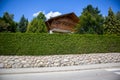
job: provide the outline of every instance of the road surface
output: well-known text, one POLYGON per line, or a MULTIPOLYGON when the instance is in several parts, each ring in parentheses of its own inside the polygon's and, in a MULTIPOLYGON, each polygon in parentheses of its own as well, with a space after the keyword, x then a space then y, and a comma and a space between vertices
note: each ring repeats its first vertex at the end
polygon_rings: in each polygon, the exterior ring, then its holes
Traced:
POLYGON ((0 80, 120 80, 120 68, 109 68, 107 69, 97 69, 87 70, 67 71, 55 72, 51 72, 35 73, 22 73, 18 74, 20 73, 16 74, 0 74, 0 80))

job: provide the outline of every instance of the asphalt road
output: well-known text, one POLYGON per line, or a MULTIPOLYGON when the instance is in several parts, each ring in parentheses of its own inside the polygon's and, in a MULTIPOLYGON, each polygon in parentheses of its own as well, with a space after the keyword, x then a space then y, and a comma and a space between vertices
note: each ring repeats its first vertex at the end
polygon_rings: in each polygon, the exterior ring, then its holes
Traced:
POLYGON ((23 74, 25 73, 17 74, 1 74, 0 76, 0 80, 120 80, 120 68, 110 68, 108 69, 97 69, 87 70, 71 71, 67 71, 63 72, 65 71, 59 72, 52 72, 36 73, 27 73, 23 74))

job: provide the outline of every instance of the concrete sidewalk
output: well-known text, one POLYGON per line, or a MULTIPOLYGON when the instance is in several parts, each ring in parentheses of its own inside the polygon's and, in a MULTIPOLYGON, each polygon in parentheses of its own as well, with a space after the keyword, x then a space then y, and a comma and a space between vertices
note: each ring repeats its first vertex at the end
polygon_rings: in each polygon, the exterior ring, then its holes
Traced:
POLYGON ((55 72, 70 71, 85 70, 96 69, 111 68, 120 68, 120 63, 107 63, 105 64, 97 64, 87 65, 73 66, 58 67, 50 67, 36 68, 23 68, 9 69, 0 69, 0 75, 7 74, 17 74, 32 73, 40 73, 51 72, 55 72))

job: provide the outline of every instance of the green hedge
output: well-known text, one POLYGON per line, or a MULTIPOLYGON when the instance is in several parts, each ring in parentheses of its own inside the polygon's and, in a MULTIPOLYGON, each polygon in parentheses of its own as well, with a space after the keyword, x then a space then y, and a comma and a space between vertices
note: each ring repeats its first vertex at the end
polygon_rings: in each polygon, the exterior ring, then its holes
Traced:
POLYGON ((70 34, 45 34, 21 33, 0 33, 0 55, 50 55, 67 54, 72 54, 95 53, 115 52, 120 52, 120 36, 112 35, 88 35, 70 34))

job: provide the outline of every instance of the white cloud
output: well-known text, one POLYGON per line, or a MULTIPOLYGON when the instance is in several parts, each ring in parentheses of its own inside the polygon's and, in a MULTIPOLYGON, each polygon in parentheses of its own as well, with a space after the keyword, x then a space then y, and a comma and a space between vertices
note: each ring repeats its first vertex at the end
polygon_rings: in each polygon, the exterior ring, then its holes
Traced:
POLYGON ((39 11, 33 14, 34 18, 35 17, 41 12, 43 12, 43 15, 44 13, 47 20, 51 18, 51 17, 55 17, 60 15, 63 14, 57 11, 58 12, 53 12, 51 11, 48 13, 46 15, 44 11, 39 11))
POLYGON ((35 13, 34 12, 33 17, 39 16, 37 15, 41 12, 44 14, 46 13, 44 11, 39 11, 35 13))
POLYGON ((51 17, 55 17, 61 15, 63 13, 58 12, 54 12, 50 11, 49 13, 45 14, 47 20, 51 18, 51 17))

